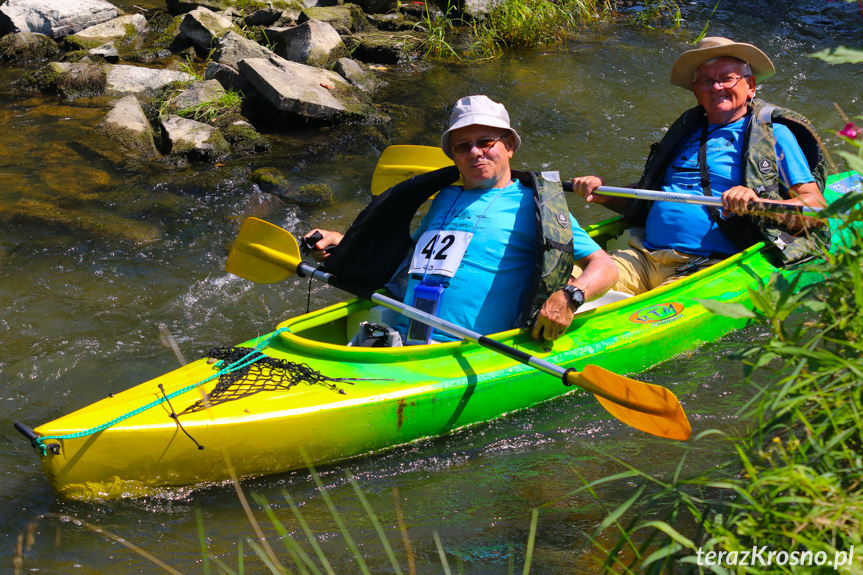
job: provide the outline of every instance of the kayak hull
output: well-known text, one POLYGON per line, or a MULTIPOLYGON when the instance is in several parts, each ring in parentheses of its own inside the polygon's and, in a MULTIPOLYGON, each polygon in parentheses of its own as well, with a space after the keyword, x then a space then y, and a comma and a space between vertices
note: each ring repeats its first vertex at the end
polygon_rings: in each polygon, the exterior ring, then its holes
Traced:
MULTIPOLYGON (((221 366, 202 359, 35 428, 47 450, 39 458, 51 486, 61 496, 76 499, 131 497, 157 494, 163 489, 265 475, 341 460, 460 429, 573 392, 588 395, 530 367, 469 342, 395 348, 345 347, 352 330, 369 312, 370 302, 351 300, 283 322, 273 333, 241 345, 258 348, 267 357, 302 364, 338 381, 271 385, 235 399, 194 408, 216 386, 221 366)), ((699 302, 704 299, 747 304, 749 289, 755 289, 774 272, 799 276, 799 287, 821 280, 816 275, 776 269, 760 244, 670 285, 579 314, 566 334, 547 349, 518 329, 494 335, 494 339, 565 368, 581 369, 592 363, 621 374, 635 373, 746 325, 746 321, 711 314, 699 302)), ((596 225, 590 232, 602 243, 619 233, 619 219, 596 225)), ((678 395, 687 391, 686 381, 670 388, 678 395)))

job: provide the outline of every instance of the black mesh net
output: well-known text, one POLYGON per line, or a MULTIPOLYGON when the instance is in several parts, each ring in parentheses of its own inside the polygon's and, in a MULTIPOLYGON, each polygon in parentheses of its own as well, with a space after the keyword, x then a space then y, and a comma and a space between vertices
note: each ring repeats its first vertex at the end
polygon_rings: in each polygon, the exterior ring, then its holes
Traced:
POLYGON ((346 394, 345 390, 336 386, 334 382, 351 384, 362 379, 352 378, 334 378, 326 376, 304 364, 297 363, 270 357, 253 348, 235 347, 214 347, 208 352, 207 357, 222 360, 224 372, 219 375, 217 383, 206 400, 200 400, 183 410, 179 415, 201 411, 209 406, 213 406, 250 396, 265 391, 284 391, 300 383, 325 386, 341 394, 346 394))

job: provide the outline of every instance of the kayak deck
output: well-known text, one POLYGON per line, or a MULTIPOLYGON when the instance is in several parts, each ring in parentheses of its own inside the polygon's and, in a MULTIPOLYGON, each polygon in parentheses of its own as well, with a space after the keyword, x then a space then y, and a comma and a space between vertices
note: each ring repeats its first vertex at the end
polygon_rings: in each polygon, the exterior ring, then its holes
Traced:
MULTIPOLYGON (((251 477, 306 467, 308 463, 327 463, 442 434, 506 414, 573 391, 557 379, 468 341, 395 348, 346 347, 352 329, 373 304, 351 300, 285 321, 272 333, 241 345, 259 349, 264 357, 304 366, 334 380, 314 382, 305 377, 263 367, 257 361, 237 384, 243 388, 228 401, 203 403, 204 392, 211 395, 225 366, 202 359, 35 428, 46 449, 39 459, 54 490, 62 496, 81 499, 147 495, 162 487, 224 481, 230 477, 229 465, 239 477, 251 477)), ((529 334, 514 329, 491 337, 561 367, 580 370, 591 362, 621 374, 634 373, 742 327, 747 320, 713 315, 698 302, 702 299, 746 303, 749 291, 777 271, 760 244, 679 281, 635 297, 624 299, 577 315, 567 333, 550 347, 531 340, 529 334)), ((619 233, 619 219, 594 226, 590 232, 602 244, 619 233)), ((800 287, 821 279, 809 273, 800 279, 800 287)))

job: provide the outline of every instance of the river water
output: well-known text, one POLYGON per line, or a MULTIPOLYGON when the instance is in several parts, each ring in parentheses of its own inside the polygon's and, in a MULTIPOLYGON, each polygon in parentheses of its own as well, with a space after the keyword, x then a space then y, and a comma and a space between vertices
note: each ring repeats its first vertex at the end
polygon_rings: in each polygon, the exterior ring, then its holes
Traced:
MULTIPOLYGON (((61 501, 50 491, 31 446, 11 428, 14 420, 34 426, 176 367, 176 357, 160 337, 159 324, 167 325, 187 357, 200 357, 211 345, 232 344, 271 330, 281 320, 306 310, 307 284, 293 280, 270 286, 254 285, 223 272, 227 249, 244 217, 256 215, 299 234, 315 225, 342 230, 369 199, 368 186, 378 156, 388 144, 436 144, 453 102, 465 94, 484 93, 506 104, 524 142, 514 161, 518 167, 559 170, 564 176, 598 172, 612 186, 636 180, 648 146, 693 98, 667 82, 671 63, 704 26, 712 6, 687 5, 681 30, 652 30, 620 22, 587 29, 565 44, 511 53, 497 61, 475 66, 424 64, 379 71, 383 84, 377 97, 390 120, 373 125, 273 133, 270 152, 188 170, 148 170, 119 166, 87 144, 87 135, 111 106, 107 97, 69 102, 21 91, 13 85, 23 70, 0 67, 0 400, 4 406, 0 420, 0 564, 11 565, 22 533, 33 535, 22 557, 24 571, 46 573, 156 573, 160 568, 111 539, 55 515, 72 516, 123 537, 183 573, 204 573, 197 513, 211 551, 237 571, 242 552, 247 573, 266 572, 246 541, 254 534, 231 485, 182 490, 149 499, 88 503, 61 501), (278 167, 293 184, 326 183, 335 192, 336 204, 322 209, 301 208, 260 192, 247 178, 250 170, 260 167, 278 167)), ((646 436, 610 419, 594 401, 573 395, 472 428, 317 470, 373 573, 394 573, 344 470, 351 470, 385 529, 405 573, 409 562, 397 528, 396 492, 419 574, 443 572, 434 537, 437 533, 454 573, 521 573, 533 507, 541 507, 531 574, 591 573, 596 569, 589 538, 608 512, 631 496, 630 482, 600 488, 601 501, 577 489, 628 464, 651 474, 671 474, 685 453, 689 472, 719 463, 727 450, 713 437, 681 444, 646 436)), ((790 7, 780 2, 727 2, 711 17, 709 33, 754 42, 772 57, 779 73, 762 86, 759 96, 802 112, 816 123, 829 149, 839 146, 831 131, 843 126, 834 102, 851 115, 862 114, 860 66, 828 66, 804 55, 839 44, 863 46, 862 19, 855 4, 815 1, 790 7)), ((753 327, 683 356, 670 358, 637 378, 673 388, 682 382, 695 391, 680 395, 696 433, 711 428, 731 429, 747 394, 740 367, 727 356, 761 334, 753 327)), ((291 516, 284 492, 297 502, 337 573, 360 572, 310 474, 305 470, 244 482, 245 492, 263 495, 287 524, 291 516)), ((608 212, 573 201, 570 205, 582 224, 603 220, 608 212)), ((315 286, 311 306, 318 307, 344 298, 329 288, 315 286)), ((281 542, 271 538, 284 564, 292 564, 281 542)))

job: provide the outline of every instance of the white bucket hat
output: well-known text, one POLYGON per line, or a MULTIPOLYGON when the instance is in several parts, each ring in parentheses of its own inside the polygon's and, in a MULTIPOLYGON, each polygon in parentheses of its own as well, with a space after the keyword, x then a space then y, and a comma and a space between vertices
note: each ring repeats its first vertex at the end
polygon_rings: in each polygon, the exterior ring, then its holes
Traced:
POLYGON ((700 66, 706 61, 719 57, 733 57, 748 63, 755 79, 759 82, 774 75, 776 70, 770 59, 759 49, 752 44, 735 42, 724 37, 704 37, 695 48, 687 51, 680 55, 674 64, 671 71, 671 84, 691 90, 695 71, 700 66))
POLYGON ((456 102, 450 117, 449 128, 443 134, 441 138, 441 147, 446 156, 452 159, 452 153, 450 139, 451 132, 460 128, 473 125, 479 125, 507 129, 514 135, 514 143, 513 152, 518 150, 521 140, 518 134, 511 126, 508 112, 502 104, 495 102, 484 95, 474 95, 462 98, 456 102))

